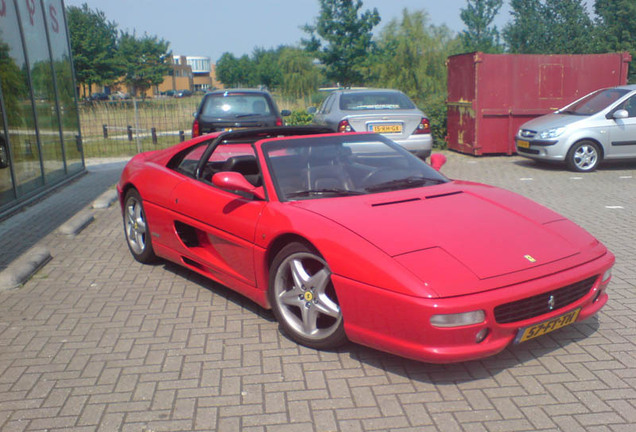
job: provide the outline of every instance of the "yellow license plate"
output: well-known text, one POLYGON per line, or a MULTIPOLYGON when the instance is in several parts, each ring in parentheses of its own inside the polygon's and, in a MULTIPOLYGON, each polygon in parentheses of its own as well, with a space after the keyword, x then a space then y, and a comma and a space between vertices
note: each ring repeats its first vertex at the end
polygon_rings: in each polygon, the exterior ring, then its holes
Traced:
POLYGON ((543 335, 568 325, 576 321, 581 309, 580 308, 555 318, 520 330, 515 340, 515 343, 520 343, 543 335))
POLYGON ((392 124, 390 125, 373 125, 372 127, 372 131, 378 133, 401 133, 402 131, 402 126, 398 124, 392 124))
POLYGON ((528 141, 518 140, 517 143, 517 147, 524 148, 528 148, 530 147, 530 143, 528 141))

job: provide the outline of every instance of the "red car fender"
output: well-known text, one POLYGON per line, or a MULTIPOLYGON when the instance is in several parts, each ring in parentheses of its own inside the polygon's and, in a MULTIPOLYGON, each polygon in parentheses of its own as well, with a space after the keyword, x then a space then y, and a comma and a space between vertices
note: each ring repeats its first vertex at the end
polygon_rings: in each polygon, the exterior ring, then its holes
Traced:
POLYGON ((427 292, 425 284, 412 273, 388 255, 361 237, 342 226, 314 213, 298 207, 292 202, 282 203, 272 202, 264 209, 256 230, 256 245, 255 264, 258 285, 267 289, 269 276, 269 265, 277 250, 277 240, 284 238, 302 239, 316 248, 327 262, 333 274, 410 296, 429 298, 436 296, 431 292, 427 292))

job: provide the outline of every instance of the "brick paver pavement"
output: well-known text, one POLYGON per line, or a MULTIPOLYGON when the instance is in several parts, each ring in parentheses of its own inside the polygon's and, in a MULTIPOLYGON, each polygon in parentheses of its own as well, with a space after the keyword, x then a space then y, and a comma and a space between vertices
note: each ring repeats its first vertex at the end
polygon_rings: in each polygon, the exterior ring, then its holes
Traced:
POLYGON ((40 241, 49 247, 54 258, 32 280, 17 290, 0 293, 0 431, 24 431, 353 431, 635 431, 636 419, 636 164, 609 166, 591 174, 579 175, 556 168, 539 166, 517 157, 475 158, 448 152, 449 162, 442 170, 451 177, 486 182, 517 191, 566 215, 601 239, 617 256, 609 302, 597 317, 508 349, 493 358, 460 364, 434 365, 415 362, 351 344, 336 352, 321 352, 298 346, 281 335, 271 314, 225 288, 171 264, 142 266, 131 258, 123 237, 118 207, 98 211, 94 222, 73 239, 51 231, 40 241))

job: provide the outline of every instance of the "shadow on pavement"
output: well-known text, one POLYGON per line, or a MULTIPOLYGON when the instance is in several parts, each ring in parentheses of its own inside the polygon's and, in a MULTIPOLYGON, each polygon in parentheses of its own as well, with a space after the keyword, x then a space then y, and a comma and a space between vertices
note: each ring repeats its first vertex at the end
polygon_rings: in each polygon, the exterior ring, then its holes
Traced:
POLYGON ((118 181, 126 161, 99 164, 88 165, 86 174, 59 188, 39 200, 0 222, 0 271, 4 269, 14 260, 31 248, 81 210, 87 207, 99 196, 114 185, 118 181))

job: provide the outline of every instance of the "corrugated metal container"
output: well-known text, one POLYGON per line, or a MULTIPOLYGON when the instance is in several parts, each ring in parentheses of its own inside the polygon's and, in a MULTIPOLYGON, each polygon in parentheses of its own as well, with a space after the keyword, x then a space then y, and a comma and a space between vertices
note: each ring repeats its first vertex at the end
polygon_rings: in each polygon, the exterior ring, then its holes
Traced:
POLYGON ((514 137, 520 125, 533 118, 553 111, 597 89, 626 84, 628 68, 631 57, 628 53, 589 55, 529 55, 487 54, 478 52, 453 56, 447 60, 448 76, 448 98, 447 102, 448 124, 448 145, 450 149, 474 155, 491 154, 511 154, 515 152, 514 137))

